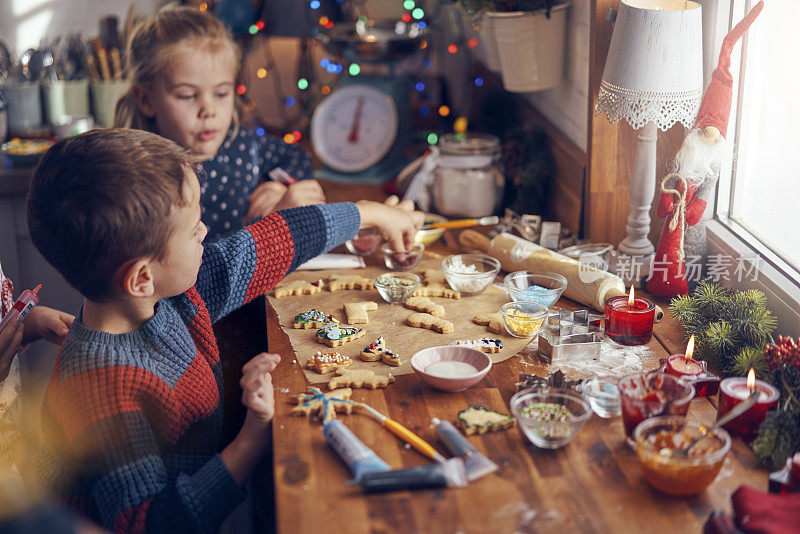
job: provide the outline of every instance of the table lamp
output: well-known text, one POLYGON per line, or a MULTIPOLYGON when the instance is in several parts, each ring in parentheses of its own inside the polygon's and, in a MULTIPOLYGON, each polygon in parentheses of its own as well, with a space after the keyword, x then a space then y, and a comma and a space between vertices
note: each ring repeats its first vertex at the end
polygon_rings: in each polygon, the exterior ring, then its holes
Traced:
POLYGON ((623 118, 639 133, 630 185, 630 211, 626 226, 626 236, 618 247, 620 257, 628 257, 635 279, 649 274, 654 253, 654 245, 649 239, 651 204, 655 193, 656 175, 657 128, 666 131, 677 121, 690 128, 700 106, 703 86, 702 65, 702 27, 701 6, 696 2, 681 0, 622 0, 617 15, 594 115, 604 112, 612 124, 623 118))

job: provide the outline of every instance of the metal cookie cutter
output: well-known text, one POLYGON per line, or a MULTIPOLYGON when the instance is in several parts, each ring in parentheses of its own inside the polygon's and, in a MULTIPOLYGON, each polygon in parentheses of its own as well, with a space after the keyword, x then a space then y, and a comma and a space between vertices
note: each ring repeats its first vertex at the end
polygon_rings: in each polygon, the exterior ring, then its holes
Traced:
POLYGON ((586 309, 577 311, 565 310, 559 310, 559 314, 551 314, 547 319, 546 326, 539 334, 537 351, 544 362, 551 363, 554 359, 571 358, 594 358, 600 355, 602 341, 600 325, 600 315, 590 314, 586 309))

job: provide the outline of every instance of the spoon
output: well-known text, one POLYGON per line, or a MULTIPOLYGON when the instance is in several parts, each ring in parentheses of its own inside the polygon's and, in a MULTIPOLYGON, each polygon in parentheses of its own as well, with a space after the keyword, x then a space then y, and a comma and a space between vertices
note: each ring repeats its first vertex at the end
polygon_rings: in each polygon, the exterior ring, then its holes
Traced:
POLYGON ((756 404, 761 392, 757 390, 752 392, 747 399, 739 404, 719 419, 710 427, 706 428, 700 436, 691 441, 687 447, 679 449, 669 449, 671 454, 683 457, 688 457, 690 451, 695 445, 706 437, 716 429, 747 411, 756 404))

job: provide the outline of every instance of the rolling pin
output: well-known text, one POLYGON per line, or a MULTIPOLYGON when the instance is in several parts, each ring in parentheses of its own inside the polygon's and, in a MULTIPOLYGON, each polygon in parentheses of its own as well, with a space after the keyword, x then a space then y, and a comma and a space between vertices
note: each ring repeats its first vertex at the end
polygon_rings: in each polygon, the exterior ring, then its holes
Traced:
MULTIPOLYGON (((473 230, 463 230, 459 237, 460 243, 466 247, 483 251, 500 261, 503 269, 508 272, 523 270, 554 272, 565 277, 568 283, 563 295, 570 299, 593 308, 601 312, 605 312, 605 299, 627 294, 623 280, 618 276, 568 257, 534 243, 508 233, 503 233, 491 239, 473 230)), ((656 323, 663 318, 663 311, 656 305, 656 323)))

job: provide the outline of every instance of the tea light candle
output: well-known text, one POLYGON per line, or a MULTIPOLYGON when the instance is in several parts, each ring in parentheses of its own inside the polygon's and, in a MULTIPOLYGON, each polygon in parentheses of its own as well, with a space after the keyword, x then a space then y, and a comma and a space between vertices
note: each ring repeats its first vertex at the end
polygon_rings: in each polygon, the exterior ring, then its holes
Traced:
POLYGON ((754 438, 760 425, 766 417, 768 411, 774 408, 777 404, 780 396, 778 390, 768 383, 755 379, 755 372, 751 368, 747 378, 739 377, 726 378, 720 384, 719 407, 718 417, 722 417, 735 406, 747 398, 752 391, 758 390, 760 395, 755 405, 740 416, 723 425, 731 434, 739 436, 748 441, 754 438))
POLYGON ((688 341, 685 354, 676 354, 669 357, 666 364, 666 372, 674 376, 681 377, 695 377, 705 371, 702 364, 692 358, 693 354, 695 339, 693 334, 688 341))
POLYGON ((648 299, 635 297, 632 285, 628 296, 621 296, 611 297, 605 301, 605 331, 609 338, 622 345, 643 345, 649 342, 651 338, 655 316, 655 304, 648 299))

